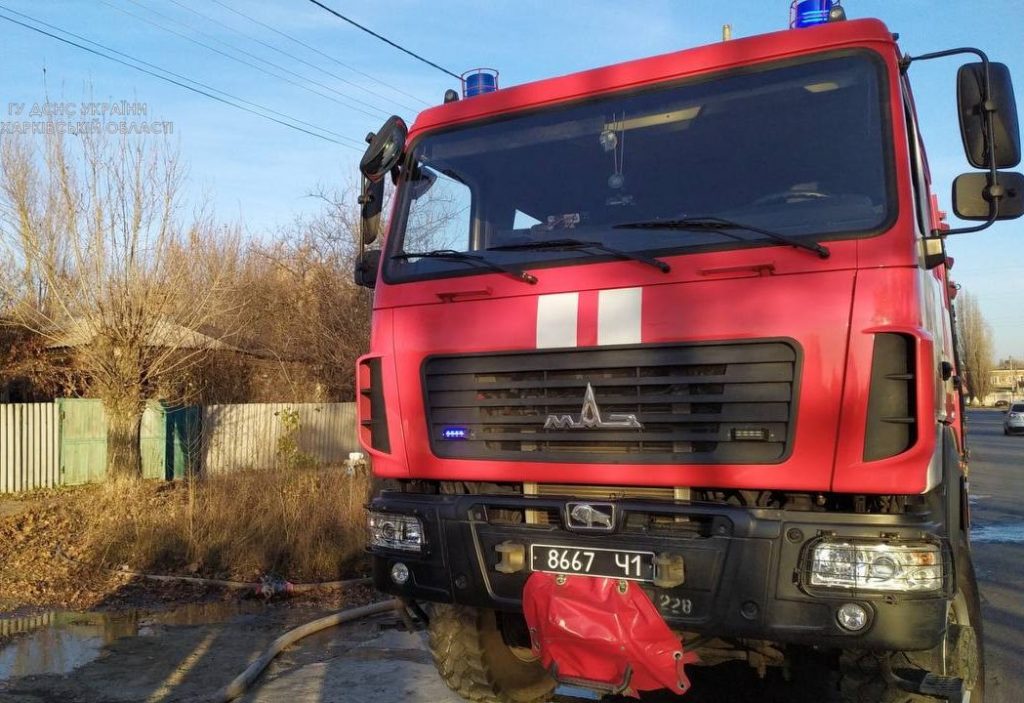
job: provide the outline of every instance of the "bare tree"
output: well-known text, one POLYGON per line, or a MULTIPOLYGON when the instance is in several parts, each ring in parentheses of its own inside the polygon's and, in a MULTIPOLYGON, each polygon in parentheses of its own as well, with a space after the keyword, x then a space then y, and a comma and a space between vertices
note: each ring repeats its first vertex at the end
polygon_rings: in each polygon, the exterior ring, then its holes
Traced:
POLYGON ((311 371, 318 384, 320 400, 348 400, 354 397, 354 360, 368 348, 369 338, 371 292, 354 285, 352 274, 356 253, 356 233, 358 229, 358 210, 351 192, 327 192, 322 190, 316 194, 325 205, 320 212, 297 221, 280 233, 273 243, 256 248, 254 295, 263 295, 264 303, 258 306, 259 318, 252 321, 252 329, 259 330, 263 346, 286 360, 303 363, 311 371))
POLYGON ((9 299, 11 320, 45 338, 49 347, 66 349, 89 392, 102 400, 108 420, 108 476, 140 477, 139 424, 147 401, 158 395, 161 383, 195 364, 224 342, 197 333, 215 319, 224 320, 227 279, 203 254, 207 241, 218 234, 203 214, 181 217, 182 168, 175 151, 163 143, 125 137, 112 140, 93 134, 65 136, 55 131, 38 142, 19 135, 0 142, 0 203, 6 216, 0 223, 0 259, 11 261, 17 274, 0 280, 0 297, 9 299))
POLYGON ((993 366, 993 347, 991 327, 985 319, 975 296, 969 292, 959 295, 956 304, 956 317, 962 364, 969 396, 981 402, 988 395, 991 385, 991 373, 993 366))

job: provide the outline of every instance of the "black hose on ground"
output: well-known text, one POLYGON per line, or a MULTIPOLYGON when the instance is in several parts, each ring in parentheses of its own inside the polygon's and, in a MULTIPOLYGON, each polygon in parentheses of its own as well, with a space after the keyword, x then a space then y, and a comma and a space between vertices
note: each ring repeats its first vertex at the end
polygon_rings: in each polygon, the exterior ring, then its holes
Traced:
POLYGON ((354 586, 369 585, 373 580, 368 577, 326 582, 292 583, 283 580, 254 582, 243 582, 187 576, 149 574, 124 568, 96 567, 69 556, 58 544, 55 550, 56 554, 67 561, 83 566, 102 569, 115 573, 162 582, 180 582, 201 585, 208 585, 237 590, 248 590, 269 597, 277 593, 302 593, 316 590, 334 588, 345 588, 354 586))
POLYGON ((149 580, 165 582, 178 582, 191 583, 199 585, 210 585, 233 589, 250 590, 261 595, 268 596, 278 593, 300 593, 329 588, 341 588, 371 584, 373 579, 368 577, 337 581, 294 584, 286 581, 281 582, 281 587, 273 589, 271 593, 267 593, 267 584, 262 582, 242 582, 196 577, 150 574, 119 568, 109 570, 115 573, 142 578, 149 580))
POLYGON ((211 703, 227 703, 242 695, 281 651, 303 638, 328 628, 373 615, 404 608, 399 600, 395 599, 341 611, 307 623, 291 630, 276 639, 266 651, 243 672, 214 696, 211 703))

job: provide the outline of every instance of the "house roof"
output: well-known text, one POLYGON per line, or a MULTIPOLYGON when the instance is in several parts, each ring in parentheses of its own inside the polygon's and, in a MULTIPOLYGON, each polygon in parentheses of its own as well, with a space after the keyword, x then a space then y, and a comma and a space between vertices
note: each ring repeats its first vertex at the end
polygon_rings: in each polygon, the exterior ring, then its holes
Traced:
MULTIPOLYGON (((227 343, 218 338, 219 334, 210 328, 204 332, 189 328, 168 320, 160 320, 153 327, 146 342, 147 346, 175 348, 195 350, 199 349, 231 352, 245 354, 259 354, 227 343)), ((48 348, 72 348, 85 346, 93 342, 99 332, 96 326, 84 321, 76 321, 67 329, 56 334, 54 341, 48 344, 48 348)))

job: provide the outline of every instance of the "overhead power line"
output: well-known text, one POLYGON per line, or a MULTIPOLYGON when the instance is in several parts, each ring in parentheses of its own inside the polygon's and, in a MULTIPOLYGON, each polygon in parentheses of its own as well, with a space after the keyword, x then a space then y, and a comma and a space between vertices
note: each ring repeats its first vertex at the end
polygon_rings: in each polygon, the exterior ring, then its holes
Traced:
POLYGON ((316 47, 278 29, 254 17, 245 14, 227 4, 221 0, 211 0, 216 4, 245 19, 269 30, 329 60, 382 86, 392 90, 424 105, 429 107, 430 103, 420 98, 340 60, 333 56, 322 51, 316 47))
POLYGON ((283 50, 272 44, 233 27, 226 23, 190 7, 179 0, 169 0, 174 4, 202 19, 206 22, 215 24, 252 42, 257 43, 271 50, 288 58, 301 63, 323 73, 341 82, 351 86, 377 98, 391 102, 405 110, 416 112, 416 108, 410 107, 395 100, 349 80, 301 57, 283 50))
MULTIPOLYGON (((0 18, 7 21, 74 47, 130 68, 214 100, 311 136, 358 151, 362 149, 346 143, 262 113, 182 82, 159 74, 142 67, 117 58, 47 31, 30 25, 8 16, 0 14, 0 18)), ((10 12, 16 12, 4 6, 0 5, 0 9, 10 12)), ((32 21, 38 21, 31 17, 32 21)))
POLYGON ((364 26, 329 7, 318 0, 309 0, 310 2, 335 16, 397 49, 438 70, 460 81, 463 79, 458 75, 425 58, 364 26))
POLYGON ((43 21, 12 9, 0 5, 2 9, 13 14, 97 47, 103 50, 193 84, 227 97, 255 108, 333 136, 358 144, 357 140, 308 122, 245 99, 183 75, 174 72, 160 66, 123 52, 70 31, 43 21))
MULTIPOLYGON (((261 56, 234 45, 196 27, 145 5, 137 0, 126 1, 149 12, 232 50, 300 80, 312 84, 339 96, 343 100, 338 100, 313 89, 251 63, 243 62, 261 71, 350 108, 365 115, 375 118, 382 115, 388 115, 390 112, 370 103, 342 92, 333 87, 266 59, 261 56), (379 114, 374 115, 354 105, 360 105, 379 114)), ((195 40, 162 24, 133 15, 165 30, 187 39, 195 40)), ((100 0, 109 6, 108 0, 100 0)), ((198 42, 208 48, 213 48, 206 44, 198 42)), ((203 15, 204 20, 210 20, 203 15)))
MULTIPOLYGON (((241 58, 196 39, 163 24, 139 15, 105 0, 98 1, 122 13, 182 38, 190 42, 248 67, 286 82, 294 86, 377 120, 381 116, 390 113, 374 106, 370 105, 379 114, 373 114, 344 100, 332 96, 276 73, 250 61, 241 58)), ((274 66, 305 81, 325 87, 332 92, 350 101, 362 104, 366 104, 361 101, 350 98, 336 90, 272 63, 243 50, 238 49, 224 42, 219 42, 240 53, 247 54, 269 65, 274 66)), ((160 12, 149 10, 157 14, 163 16, 160 12)), ((178 22, 191 29, 188 25, 178 22)), ((128 0, 136 4, 134 0, 128 0)))

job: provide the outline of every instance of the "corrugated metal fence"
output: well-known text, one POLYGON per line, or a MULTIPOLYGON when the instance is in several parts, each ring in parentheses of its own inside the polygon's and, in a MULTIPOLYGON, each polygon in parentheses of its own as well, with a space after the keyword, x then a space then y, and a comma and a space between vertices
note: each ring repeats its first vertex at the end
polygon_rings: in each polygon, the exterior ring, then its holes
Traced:
POLYGON ((347 459, 350 452, 359 450, 356 432, 355 403, 330 403, 326 404, 249 404, 205 406, 202 411, 203 467, 209 474, 249 468, 272 468, 277 465, 279 440, 284 436, 286 430, 282 414, 291 411, 297 413, 298 429, 296 438, 298 451, 324 463, 339 463, 347 459))
POLYGON ((57 405, 52 403, 34 403, 30 404, 0 404, 0 493, 9 493, 57 486, 60 482, 59 441, 59 417, 57 405))
MULTIPOLYGON (((298 423, 295 438, 297 451, 321 463, 339 463, 347 459, 350 452, 359 450, 354 403, 299 404, 248 404, 204 406, 201 410, 200 435, 201 470, 213 473, 249 468, 275 468, 279 462, 279 442, 286 432, 283 412, 295 412, 298 423)), ((62 405, 58 403, 0 404, 0 493, 11 493, 86 481, 101 480, 105 472, 105 452, 91 453, 68 449, 75 443, 62 441, 62 405), (74 459, 76 469, 65 475, 61 468, 65 460, 74 459)), ((180 477, 177 447, 168 460, 161 449, 157 469, 145 472, 147 477, 180 477)), ((180 444, 178 427, 163 430, 172 434, 157 437, 163 448, 169 435, 180 444)), ((143 436, 144 459, 155 452, 146 443, 151 438, 143 436)), ((97 440, 105 445, 105 436, 97 440)))

